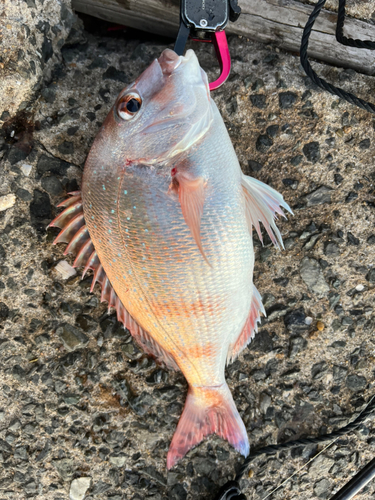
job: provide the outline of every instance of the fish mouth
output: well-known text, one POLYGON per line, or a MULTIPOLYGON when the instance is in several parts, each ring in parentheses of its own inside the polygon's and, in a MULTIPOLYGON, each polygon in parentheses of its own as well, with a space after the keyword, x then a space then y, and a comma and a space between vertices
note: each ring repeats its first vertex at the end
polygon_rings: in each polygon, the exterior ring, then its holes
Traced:
POLYGON ((193 50, 191 49, 187 50, 185 56, 181 56, 177 55, 177 53, 170 49, 165 49, 157 60, 163 75, 168 76, 172 75, 180 67, 180 71, 188 71, 190 78, 191 76, 195 77, 197 76, 199 81, 204 80, 202 77, 202 71, 200 67, 199 62, 193 50))

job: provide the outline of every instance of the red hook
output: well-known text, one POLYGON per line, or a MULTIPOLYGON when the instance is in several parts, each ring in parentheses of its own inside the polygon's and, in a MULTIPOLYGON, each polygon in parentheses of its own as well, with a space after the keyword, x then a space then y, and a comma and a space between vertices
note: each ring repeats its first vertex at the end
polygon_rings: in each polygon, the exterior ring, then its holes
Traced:
POLYGON ((213 43, 216 55, 219 62, 221 73, 218 79, 210 83, 209 86, 210 91, 214 90, 218 88, 225 83, 230 73, 231 65, 231 61, 229 49, 226 36, 225 31, 218 31, 211 34, 211 39, 202 39, 192 38, 192 40, 200 42, 213 43))
POLYGON ((219 31, 213 33, 212 38, 212 42, 214 46, 217 58, 219 62, 221 73, 218 79, 213 82, 209 84, 210 91, 214 90, 224 84, 228 77, 230 73, 231 65, 231 59, 226 36, 225 31, 219 31))

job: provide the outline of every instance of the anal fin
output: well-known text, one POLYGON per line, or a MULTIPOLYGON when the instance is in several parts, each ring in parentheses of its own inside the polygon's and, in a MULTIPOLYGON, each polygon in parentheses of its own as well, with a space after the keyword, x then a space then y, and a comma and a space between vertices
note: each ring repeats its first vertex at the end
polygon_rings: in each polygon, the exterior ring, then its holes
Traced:
POLYGON ((242 331, 237 339, 229 348, 227 358, 227 364, 232 363, 239 354, 250 342, 254 336, 257 331, 257 323, 260 322, 260 313, 266 315, 262 302, 261 297, 258 291, 253 284, 253 292, 250 310, 248 317, 242 331))

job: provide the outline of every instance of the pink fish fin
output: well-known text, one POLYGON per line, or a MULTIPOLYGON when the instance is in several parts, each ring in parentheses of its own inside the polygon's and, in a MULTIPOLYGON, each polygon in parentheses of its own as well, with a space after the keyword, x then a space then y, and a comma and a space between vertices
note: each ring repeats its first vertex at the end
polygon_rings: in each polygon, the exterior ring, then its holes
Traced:
POLYGON ((227 365, 234 361, 239 354, 250 342, 255 335, 257 331, 257 323, 260 322, 260 312, 266 317, 266 313, 262 303, 261 297, 258 291, 253 284, 253 294, 249 314, 244 326, 239 336, 235 341, 229 348, 227 358, 227 365))
POLYGON ((205 197, 204 190, 204 180, 201 176, 195 179, 190 179, 183 174, 177 173, 175 177, 178 182, 178 192, 182 213, 185 221, 188 226, 193 237, 205 261, 210 265, 204 252, 201 239, 201 220, 203 212, 204 202, 205 197))
POLYGON ((230 391, 226 383, 220 386, 212 387, 195 387, 189 386, 188 393, 183 412, 174 435, 168 452, 167 461, 167 469, 172 468, 179 460, 185 456, 188 451, 198 444, 206 437, 212 434, 216 434, 226 440, 238 451, 243 455, 247 456, 249 452, 249 445, 247 433, 244 425, 235 405, 230 391))
POLYGON ((292 210, 284 200, 281 194, 272 188, 261 182, 249 176, 242 175, 242 186, 244 195, 246 211, 246 216, 249 228, 250 234, 252 233, 252 227, 254 226, 261 241, 263 243, 261 231, 259 222, 262 222, 273 244, 278 248, 284 248, 281 235, 275 223, 278 214, 285 217, 281 207, 293 214, 292 210))

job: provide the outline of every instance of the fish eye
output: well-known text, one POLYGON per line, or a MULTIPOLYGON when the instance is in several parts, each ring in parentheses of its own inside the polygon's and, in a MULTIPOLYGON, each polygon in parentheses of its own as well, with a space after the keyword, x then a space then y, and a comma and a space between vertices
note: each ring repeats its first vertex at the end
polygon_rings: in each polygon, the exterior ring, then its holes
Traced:
POLYGON ((137 114, 141 107, 142 103, 142 100, 138 93, 131 92, 123 96, 122 96, 117 105, 117 113, 120 118, 124 120, 129 120, 133 118, 137 114))

